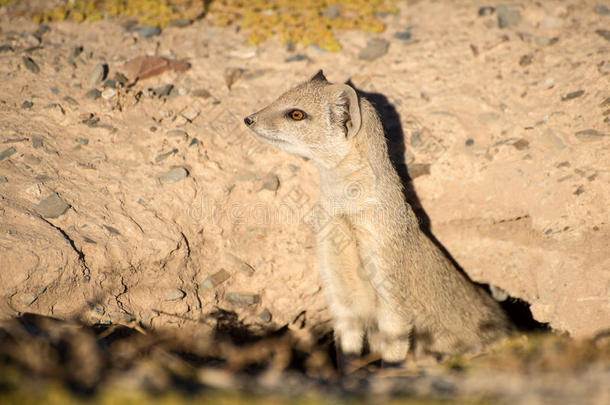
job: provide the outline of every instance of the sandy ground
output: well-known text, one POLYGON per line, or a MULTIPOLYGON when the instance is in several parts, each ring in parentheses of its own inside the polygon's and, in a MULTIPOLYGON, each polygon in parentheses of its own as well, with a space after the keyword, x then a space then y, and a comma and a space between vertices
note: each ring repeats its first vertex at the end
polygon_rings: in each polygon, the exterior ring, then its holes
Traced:
POLYGON ((290 49, 271 40, 255 48, 247 45, 246 34, 235 27, 214 28, 204 19, 184 28, 166 28, 160 35, 145 38, 111 21, 89 24, 53 23, 45 33, 27 20, 12 19, 0 8, 0 283, 0 316, 5 319, 28 312, 91 323, 140 325, 145 328, 180 328, 204 335, 215 325, 210 313, 235 312, 239 323, 262 331, 288 326, 307 340, 329 332, 330 324, 316 269, 314 235, 306 217, 317 199, 317 175, 311 163, 260 144, 246 131, 241 120, 322 67, 330 81, 350 81, 361 90, 386 99, 379 105, 388 126, 392 156, 403 172, 406 163, 423 216, 435 236, 474 280, 500 287, 512 296, 529 302, 535 319, 574 336, 591 336, 610 327, 610 228, 608 224, 610 141, 610 17, 594 2, 513 2, 508 9, 479 9, 492 3, 437 1, 400 4, 400 14, 383 17, 388 27, 366 60, 361 53, 373 36, 356 31, 337 35, 345 50, 329 54, 313 47, 290 49), (120 80, 128 59, 146 54, 188 60, 192 67, 187 72, 170 72, 114 89, 107 79, 120 80), (99 64, 109 67, 106 80, 98 81, 99 64), (94 87, 103 93, 97 98, 90 92, 94 87))

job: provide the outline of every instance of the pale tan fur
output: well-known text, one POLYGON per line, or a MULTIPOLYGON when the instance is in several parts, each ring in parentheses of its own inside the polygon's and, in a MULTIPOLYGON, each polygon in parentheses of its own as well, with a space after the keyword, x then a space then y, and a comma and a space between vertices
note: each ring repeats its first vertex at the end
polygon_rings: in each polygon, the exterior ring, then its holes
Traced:
POLYGON ((404 197, 401 180, 390 162, 381 122, 373 106, 348 85, 329 83, 320 71, 316 76, 282 95, 270 105, 245 119, 246 124, 265 142, 285 150, 311 159, 318 168, 320 179, 317 230, 319 263, 324 290, 334 321, 335 333, 345 354, 360 354, 366 337, 372 351, 380 354, 385 362, 402 362, 414 341, 416 349, 439 353, 451 353, 475 350, 506 334, 512 326, 496 302, 464 276, 427 236, 420 230, 416 216, 404 197), (288 114, 295 109, 303 110, 307 116, 301 120, 293 120, 288 114))

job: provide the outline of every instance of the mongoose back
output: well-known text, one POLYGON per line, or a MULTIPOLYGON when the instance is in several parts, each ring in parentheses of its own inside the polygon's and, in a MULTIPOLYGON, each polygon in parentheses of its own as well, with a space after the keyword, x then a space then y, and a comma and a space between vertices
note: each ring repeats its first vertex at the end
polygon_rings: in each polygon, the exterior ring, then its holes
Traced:
POLYGON ((384 362, 403 363, 410 349, 434 353, 450 353, 474 351, 511 331, 511 324, 497 302, 463 275, 429 238, 420 230, 416 216, 404 196, 402 183, 390 160, 381 122, 372 104, 347 84, 330 84, 321 71, 311 79, 286 92, 268 106, 244 119, 247 126, 263 141, 286 151, 311 159, 318 169, 320 181, 319 201, 317 207, 317 250, 323 288, 333 319, 334 332, 344 355, 360 355, 366 338, 372 352, 379 354, 384 362))

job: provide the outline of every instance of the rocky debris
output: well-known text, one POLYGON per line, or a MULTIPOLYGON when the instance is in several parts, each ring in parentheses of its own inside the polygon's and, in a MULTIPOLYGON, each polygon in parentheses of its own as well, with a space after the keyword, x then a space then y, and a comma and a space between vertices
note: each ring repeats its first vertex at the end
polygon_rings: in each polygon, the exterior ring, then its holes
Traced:
POLYGON ((200 283, 200 287, 204 290, 212 289, 226 281, 230 278, 230 274, 226 270, 221 269, 208 277, 200 283))
POLYGON ((256 294, 246 293, 242 293, 230 292, 225 294, 224 299, 228 302, 238 307, 245 307, 254 305, 260 303, 260 295, 256 294))
POLYGON ((85 97, 90 98, 88 99, 96 100, 100 98, 102 94, 99 90, 94 88, 94 89, 89 90, 85 95, 85 97))
POLYGON ((31 57, 27 56, 22 56, 22 60, 26 68, 33 73, 37 74, 41 71, 38 65, 31 57))
POLYGON ((483 17, 483 16, 487 16, 492 14, 495 12, 495 8, 491 6, 483 6, 478 9, 478 16, 483 17))
POLYGON ((305 54, 303 54, 297 53, 285 59, 285 62, 289 63, 291 62, 295 62, 309 60, 309 57, 305 54))
POLYGON ((524 150, 529 148, 529 141, 528 141, 525 139, 521 138, 517 140, 511 145, 514 147, 519 151, 524 150))
POLYGON ((390 42, 384 39, 380 38, 373 38, 367 42, 366 47, 361 50, 359 54, 359 58, 363 60, 372 61, 379 58, 383 56, 387 53, 390 46, 390 42))
POLYGON ((32 101, 28 100, 26 100, 22 103, 21 108, 24 109, 31 109, 33 106, 34 105, 32 101))
POLYGON ((144 38, 149 38, 160 35, 162 31, 160 27, 156 26, 142 25, 132 26, 127 28, 127 32, 135 33, 144 38))
POLYGON ((43 146, 43 142, 42 138, 38 137, 32 137, 31 140, 32 146, 34 149, 38 149, 42 147, 43 146))
POLYGON ((102 226, 110 233, 116 235, 121 235, 121 232, 116 228, 112 226, 103 224, 105 225, 102 226))
POLYGON ((155 163, 160 163, 167 159, 170 156, 174 154, 178 153, 178 149, 175 148, 171 149, 171 150, 160 154, 155 157, 155 163))
POLYGON ((71 206, 63 200, 57 193, 52 193, 38 204, 35 208, 39 215, 45 218, 56 218, 64 214, 71 206))
POLYGON ((253 267, 241 259, 231 253, 227 252, 226 251, 225 256, 231 263, 236 268, 248 276, 252 276, 254 274, 255 270, 253 267))
POLYGON ((95 87, 100 83, 107 77, 109 69, 108 64, 104 63, 97 63, 94 67, 89 74, 87 81, 88 87, 95 87))
POLYGON ((158 97, 168 97, 174 88, 174 84, 168 84, 163 86, 153 89, 153 94, 158 97))
POLYGON ((170 129, 166 134, 167 137, 175 137, 179 138, 188 139, 188 135, 187 132, 181 129, 170 129))
POLYGON ((158 178, 161 184, 170 184, 175 183, 187 177, 189 173, 187 170, 181 167, 177 167, 159 175, 158 178))
POLYGON ((268 190, 274 192, 278 190, 280 186, 280 182, 279 178, 276 174, 272 173, 268 173, 263 177, 261 179, 261 183, 262 183, 259 191, 262 190, 268 190))
POLYGON ((0 161, 1 161, 11 156, 15 153, 16 153, 16 148, 11 146, 11 147, 8 148, 1 152, 0 153, 0 161))
POLYGON ((402 41, 408 41, 412 39, 412 34, 410 30, 408 30, 406 31, 398 32, 393 35, 393 37, 402 41))
POLYGON ((594 32, 603 38, 608 41, 610 41, 610 30, 603 29, 599 29, 594 32))
POLYGON ((610 15, 610 10, 607 6, 603 5, 597 5, 594 7, 594 11, 598 14, 602 16, 606 16, 610 15))
POLYGON ((199 115, 200 111, 190 106, 186 108, 179 115, 189 122, 193 122, 199 115))
POLYGON ((582 96, 586 92, 583 90, 579 90, 577 91, 571 92, 567 94, 561 96, 561 100, 564 101, 566 101, 574 99, 582 96))
POLYGON ((519 61, 519 65, 524 67, 529 65, 532 63, 533 55, 531 54, 526 54, 521 57, 519 61))
POLYGON ((267 323, 271 322, 272 318, 272 315, 270 311, 266 308, 264 309, 256 316, 264 322, 267 323))
POLYGON ((201 98, 206 99, 211 97, 211 93, 206 89, 196 89, 191 92, 191 94, 193 97, 197 97, 201 98))
POLYGON ((513 8, 507 5, 502 4, 496 7, 496 11, 498 23, 498 28, 505 28, 518 26, 521 23, 522 19, 521 13, 513 8))
POLYGON ((594 141, 601 140, 606 134, 594 129, 585 129, 587 130, 583 130, 575 132, 575 136, 579 139, 583 141, 594 141))
POLYGON ((76 106, 80 104, 74 99, 75 98, 68 96, 66 96, 62 99, 65 101, 69 104, 73 106, 76 106))
POLYGON ((166 293, 164 297, 164 301, 178 301, 183 299, 186 295, 184 291, 179 288, 172 288, 166 293))

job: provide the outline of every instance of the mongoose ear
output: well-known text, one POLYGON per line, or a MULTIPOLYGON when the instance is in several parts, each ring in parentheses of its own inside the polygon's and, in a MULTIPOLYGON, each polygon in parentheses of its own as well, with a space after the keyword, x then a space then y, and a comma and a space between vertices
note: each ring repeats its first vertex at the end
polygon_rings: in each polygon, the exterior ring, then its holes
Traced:
POLYGON ((332 91, 334 95, 334 103, 338 114, 342 119, 342 124, 345 125, 346 131, 346 137, 349 138, 356 136, 361 127, 361 114, 358 96, 355 90, 350 86, 343 84, 332 85, 332 91))
POLYGON ((327 83, 328 82, 324 74, 322 69, 321 69, 309 80, 312 81, 318 81, 327 83))

